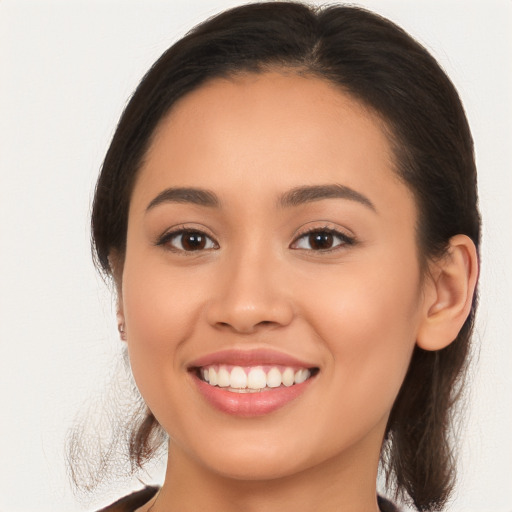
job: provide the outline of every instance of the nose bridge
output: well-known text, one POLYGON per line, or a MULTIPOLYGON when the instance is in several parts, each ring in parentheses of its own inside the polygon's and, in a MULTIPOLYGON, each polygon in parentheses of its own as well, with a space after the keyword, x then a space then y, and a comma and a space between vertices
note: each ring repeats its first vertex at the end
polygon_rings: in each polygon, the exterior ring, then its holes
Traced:
POLYGON ((278 254, 265 243, 252 243, 230 251, 222 263, 222 268, 219 272, 218 281, 219 285, 210 304, 208 312, 209 322, 218 326, 229 326, 236 331, 246 333, 251 332, 265 325, 286 325, 291 321, 293 314, 292 304, 283 284, 283 267, 278 254))

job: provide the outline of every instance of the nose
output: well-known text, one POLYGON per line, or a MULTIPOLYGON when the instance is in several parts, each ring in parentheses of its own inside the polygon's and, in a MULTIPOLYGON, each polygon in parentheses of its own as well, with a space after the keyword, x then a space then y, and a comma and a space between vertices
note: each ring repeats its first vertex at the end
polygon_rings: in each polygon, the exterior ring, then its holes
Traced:
POLYGON ((207 321, 216 328, 225 329, 244 334, 251 334, 263 329, 286 326, 292 321, 294 314, 289 288, 286 284, 286 278, 277 260, 267 257, 252 256, 245 254, 240 254, 235 258, 224 262, 223 270, 219 271, 215 294, 209 302, 207 310, 207 321))

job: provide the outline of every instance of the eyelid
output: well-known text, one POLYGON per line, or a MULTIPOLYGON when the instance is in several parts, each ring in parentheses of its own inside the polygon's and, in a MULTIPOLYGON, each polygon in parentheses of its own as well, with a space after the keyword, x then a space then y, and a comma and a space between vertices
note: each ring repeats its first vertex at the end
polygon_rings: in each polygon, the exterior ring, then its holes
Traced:
POLYGON ((202 235, 212 241, 215 247, 193 251, 188 251, 170 246, 166 247, 169 251, 180 253, 184 253, 188 255, 195 254, 207 251, 219 249, 219 245, 214 236, 203 226, 199 227, 183 224, 184 225, 179 225, 168 228, 163 234, 159 235, 154 244, 157 246, 164 246, 175 237, 188 233, 197 233, 202 235))
POLYGON ((327 253, 342 249, 347 246, 351 246, 357 244, 357 239, 353 234, 349 234, 341 228, 332 226, 328 224, 320 225, 301 228, 294 238, 289 247, 296 250, 301 250, 319 253, 327 253), (302 237, 308 236, 315 233, 329 233, 339 238, 343 242, 329 249, 320 250, 308 249, 293 247, 302 237))

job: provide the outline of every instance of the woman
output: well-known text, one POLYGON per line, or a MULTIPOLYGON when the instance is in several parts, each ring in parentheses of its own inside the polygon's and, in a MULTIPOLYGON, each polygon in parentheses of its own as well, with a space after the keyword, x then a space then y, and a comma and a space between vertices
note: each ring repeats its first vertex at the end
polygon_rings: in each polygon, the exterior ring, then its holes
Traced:
POLYGON ((390 489, 420 510, 441 510, 449 495, 455 477, 448 428, 466 362, 475 309, 480 229, 472 139, 456 90, 432 57, 397 26, 373 14, 353 7, 331 7, 317 10, 300 4, 275 2, 234 8, 202 24, 166 52, 144 78, 122 116, 98 180, 92 218, 93 238, 99 266, 117 285, 119 332, 127 344, 133 376, 148 408, 141 423, 135 426, 131 444, 131 459, 140 466, 151 457, 166 431, 169 457, 163 488, 148 488, 104 509, 146 511, 229 510, 395 510, 391 503, 376 496, 376 478, 380 460, 387 472, 390 489))

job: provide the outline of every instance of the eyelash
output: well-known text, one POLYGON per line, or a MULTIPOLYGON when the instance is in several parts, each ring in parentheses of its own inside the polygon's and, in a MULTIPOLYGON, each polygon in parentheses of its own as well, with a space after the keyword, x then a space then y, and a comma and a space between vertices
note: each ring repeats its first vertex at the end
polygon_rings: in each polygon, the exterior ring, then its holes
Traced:
POLYGON ((321 228, 313 228, 299 234, 292 243, 291 246, 293 249, 310 251, 320 253, 327 253, 336 251, 342 249, 343 247, 355 245, 356 239, 336 229, 328 227, 321 228), (326 234, 330 235, 334 238, 336 238, 341 242, 334 246, 326 249, 319 249, 317 250, 300 247, 292 247, 295 245, 302 239, 306 239, 314 235, 321 235, 326 234))
POLYGON ((218 244, 208 235, 199 229, 187 228, 180 228, 164 233, 156 242, 156 246, 165 246, 173 252, 184 253, 191 253, 200 252, 204 250, 210 250, 219 248, 218 244), (181 237, 188 234, 191 235, 196 235, 205 239, 207 245, 209 241, 215 247, 206 247, 188 250, 184 248, 179 248, 174 246, 170 243, 173 239, 181 237))
MULTIPOLYGON (((327 253, 342 249, 343 247, 355 245, 356 239, 333 228, 326 227, 322 228, 313 228, 302 233, 297 236, 290 245, 291 249, 309 251, 321 253, 327 253), (295 247, 299 241, 315 235, 324 235, 327 234, 339 240, 339 243, 333 247, 325 249, 316 249, 300 247, 295 247)), ((179 228, 162 235, 156 242, 156 246, 165 246, 173 252, 189 254, 206 250, 215 250, 219 248, 218 243, 211 237, 199 229, 187 228, 179 228), (192 249, 188 250, 183 247, 183 241, 181 240, 181 248, 173 246, 170 242, 174 239, 188 235, 196 235, 204 239, 206 245, 210 244, 210 247, 200 247, 196 249, 192 249)), ((311 240, 309 242, 311 246, 311 240)))

